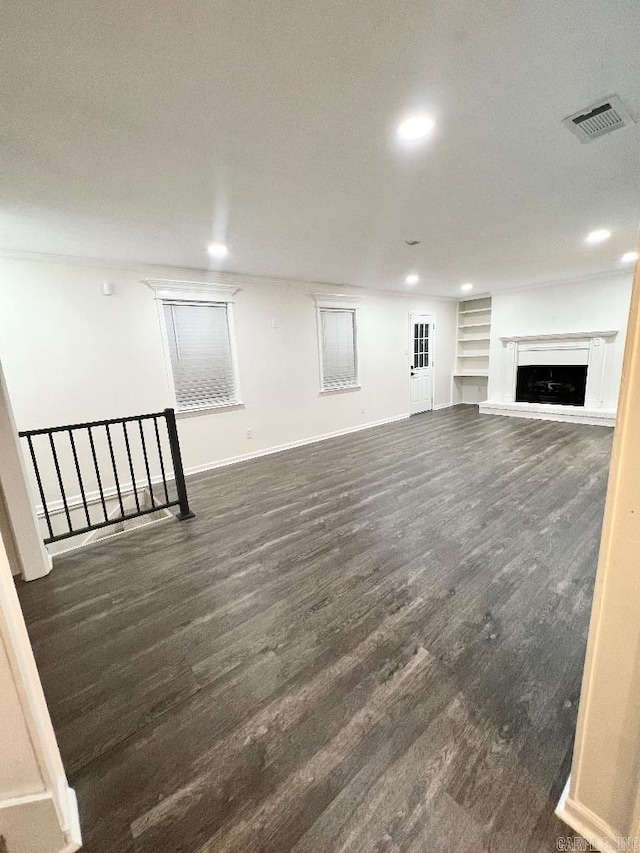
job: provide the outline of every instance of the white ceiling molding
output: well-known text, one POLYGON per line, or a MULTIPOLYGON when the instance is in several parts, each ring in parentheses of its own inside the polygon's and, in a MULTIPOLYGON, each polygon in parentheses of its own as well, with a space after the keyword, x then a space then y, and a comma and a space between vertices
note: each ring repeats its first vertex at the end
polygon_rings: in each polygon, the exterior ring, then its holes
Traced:
POLYGON ((163 300, 174 299, 187 299, 195 301, 218 302, 234 302, 234 296, 241 288, 237 286, 232 286, 205 282, 163 279, 149 279, 141 281, 155 292, 155 298, 163 300))
POLYGON ((315 301, 318 308, 346 308, 355 309, 359 307, 359 304, 365 297, 361 295, 344 294, 336 293, 313 293, 312 296, 315 301))
POLYGON ((533 282, 527 284, 517 285, 490 290, 483 294, 465 298, 479 298, 483 295, 489 295, 494 296, 504 293, 558 286, 580 284, 607 279, 627 278, 632 279, 634 270, 633 264, 625 266, 616 261, 615 266, 607 270, 598 271, 584 274, 578 276, 533 282))
MULTIPOLYGON (((87 257, 28 251, 4 249, 0 248, 0 260, 86 267, 130 273, 143 277, 143 283, 149 277, 173 275, 173 268, 163 265, 141 262, 111 261, 94 257, 87 257)), ((331 286, 326 283, 303 279, 281 278, 242 273, 216 271, 215 273, 205 267, 175 268, 175 273, 187 275, 192 273, 215 276, 222 284, 239 282, 239 289, 251 286, 284 287, 300 290, 301 286, 307 287, 331 286)), ((458 295, 439 295, 430 289, 412 288, 411 292, 367 286, 351 284, 350 286, 366 292, 402 299, 413 297, 429 298, 452 302, 458 302, 458 295)), ((195 284, 211 284, 211 282, 203 281, 195 284)), ((627 268, 621 272, 630 273, 627 268)))
MULTIPOLYGON (((532 283, 486 290, 468 296, 457 293, 443 293, 439 287, 422 284, 408 290, 405 286, 402 290, 353 284, 349 285, 369 293, 383 294, 397 298, 425 298, 456 302, 470 298, 474 299, 505 293, 563 285, 586 283, 606 279, 633 278, 633 265, 622 266, 616 261, 615 268, 585 274, 575 277, 539 281, 532 283)), ((170 266, 150 263, 110 260, 93 257, 86 257, 0 248, 0 260, 86 267, 132 273, 138 276, 145 276, 151 273, 170 275, 173 271, 170 266)), ((307 287, 332 286, 326 283, 301 279, 271 277, 245 273, 225 272, 213 272, 206 267, 176 268, 176 272, 183 274, 193 274, 214 275, 223 282, 239 281, 243 286, 269 286, 298 288, 302 285, 307 287)), ((195 284, 206 284, 211 282, 202 281, 195 284)))

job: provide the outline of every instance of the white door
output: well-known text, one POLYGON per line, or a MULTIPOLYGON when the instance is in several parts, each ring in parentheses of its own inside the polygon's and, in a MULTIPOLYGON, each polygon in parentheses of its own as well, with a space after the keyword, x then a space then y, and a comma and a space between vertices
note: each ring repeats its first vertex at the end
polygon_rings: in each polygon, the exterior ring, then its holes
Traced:
POLYGON ((415 414, 433 409, 433 336, 434 320, 433 315, 419 314, 410 314, 410 342, 409 346, 410 362, 410 413, 415 414))

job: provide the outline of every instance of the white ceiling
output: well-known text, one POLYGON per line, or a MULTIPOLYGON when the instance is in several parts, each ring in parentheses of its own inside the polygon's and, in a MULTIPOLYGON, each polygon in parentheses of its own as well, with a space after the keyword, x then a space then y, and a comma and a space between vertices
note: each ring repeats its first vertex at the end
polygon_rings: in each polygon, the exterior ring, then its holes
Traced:
POLYGON ((640 120, 640 7, 636 0, 255 0, 182 0, 178 2, 95 0, 4 0, 2 11, 2 60, 7 87, 0 244, 7 249, 213 269, 205 247, 212 238, 226 241, 231 252, 220 268, 229 272, 403 289, 406 273, 418 271, 424 291, 457 296, 462 281, 474 281, 478 292, 617 270, 621 254, 635 247, 640 207, 640 123, 583 146, 560 122, 563 117, 616 92, 640 120), (399 120, 414 110, 425 110, 437 120, 437 132, 427 143, 409 150, 398 145, 393 132, 399 120), (584 246, 585 233, 600 226, 614 231, 611 241, 596 247, 584 246))

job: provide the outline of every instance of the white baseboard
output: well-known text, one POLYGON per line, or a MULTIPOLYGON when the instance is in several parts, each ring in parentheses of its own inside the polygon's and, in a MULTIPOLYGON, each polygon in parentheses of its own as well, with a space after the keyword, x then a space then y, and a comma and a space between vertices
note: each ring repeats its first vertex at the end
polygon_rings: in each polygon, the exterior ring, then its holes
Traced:
POLYGON ((618 843, 621 838, 620 833, 616 831, 586 807, 569 797, 570 781, 569 777, 554 813, 574 831, 602 853, 617 853, 621 848, 618 843))
POLYGON ((185 475, 192 475, 243 462, 295 448, 312 444, 379 426, 404 420, 410 417, 409 413, 392 417, 307 438, 301 439, 249 453, 236 456, 213 462, 185 468, 185 475))
POLYGON ((521 418, 549 420, 559 422, 567 422, 610 427, 614 427, 616 422, 616 411, 604 409, 588 409, 581 407, 577 407, 524 403, 505 403, 486 401, 479 404, 480 413, 521 418))
POLYGON ((74 789, 67 786, 67 797, 68 807, 67 812, 68 826, 65 835, 67 842, 67 846, 60 853, 75 853, 82 845, 82 840, 77 797, 74 789))
MULTIPOLYGON (((258 458, 269 455, 376 427, 401 421, 410 418, 410 413, 403 414, 327 433, 285 443, 260 450, 190 467, 184 467, 185 475, 192 475, 258 458)), ((60 500, 47 503, 48 514, 54 516, 64 512, 64 503, 60 500)), ((80 495, 67 496, 67 507, 71 510, 79 509, 84 505, 80 495)), ((122 483, 119 488, 123 499, 134 493, 134 483, 122 483)), ((97 504, 101 499, 100 492, 86 492, 85 498, 88 505, 97 504)), ((114 485, 103 490, 105 500, 115 500, 118 494, 114 485)), ((433 412, 459 405, 449 401, 434 406, 433 412)), ((162 483, 161 475, 153 475, 150 482, 154 485, 162 483)), ((44 518, 44 508, 39 504, 36 508, 38 518, 44 518)), ((146 480, 135 484, 138 490, 149 486, 146 480)), ((167 482, 173 481, 173 472, 167 472, 167 482)), ((67 552, 56 552, 55 557, 67 552)), ((75 546, 67 550, 76 550, 75 546)))
MULTIPOLYGON (((214 462, 184 468, 185 475, 200 473, 220 467, 235 464, 255 458, 310 444, 340 436, 409 418, 411 414, 408 413, 372 422, 275 446, 262 450, 227 458, 214 462)), ((65 508, 62 500, 47 502, 47 509, 50 517, 64 512, 65 508)), ((69 510, 79 509, 83 507, 83 498, 79 495, 67 496, 67 506, 69 510)), ((127 482, 120 483, 120 493, 124 499, 133 494, 135 484, 127 482)), ((98 490, 85 493, 85 498, 88 505, 96 504, 102 499, 98 490)), ((114 485, 103 489, 104 499, 108 501, 117 499, 117 491, 114 485)), ((162 483, 162 477, 154 474, 151 478, 151 484, 156 485, 162 483)), ((135 486, 138 491, 148 486, 148 480, 136 482, 135 486)), ((37 505, 36 510, 38 518, 44 518, 44 510, 42 505, 37 505)), ((170 482, 174 479, 172 471, 167 473, 167 481, 170 482)), ((437 409, 446 408, 454 404, 449 403, 435 407, 437 409)))
POLYGON ((63 793, 64 802, 60 804, 64 817, 60 817, 51 791, 44 791, 37 793, 0 801, 0 833, 4 838, 9 851, 29 851, 29 853, 75 853, 82 845, 77 799, 74 790, 65 785, 63 793), (63 818, 65 826, 59 825, 63 818))
MULTIPOLYGON (((403 414, 327 433, 285 443, 260 450, 190 467, 185 467, 185 475, 189 476, 232 465, 291 449, 316 443, 326 440, 409 419, 410 413, 403 414)), ((70 552, 85 547, 85 542, 49 555, 50 561, 70 552)), ((64 508, 61 501, 48 503, 48 509, 50 516, 62 512, 64 508)), ((80 496, 73 496, 67 499, 67 504, 70 509, 83 505, 80 496)), ((121 492, 124 498, 133 492, 133 484, 121 484, 121 492)), ((100 500, 99 492, 85 494, 88 503, 100 500)), ((110 489, 104 489, 105 500, 116 497, 116 491, 114 487, 110 489)), ((448 402, 434 407, 434 411, 445 409, 455 406, 454 402, 448 402)), ((152 483, 161 482, 161 478, 154 475, 151 479, 152 483)), ((125 535, 132 531, 123 531, 113 535, 118 536, 125 535)), ((167 481, 173 480, 173 472, 167 474, 167 481)), ((43 507, 38 507, 39 515, 44 516, 43 507)))

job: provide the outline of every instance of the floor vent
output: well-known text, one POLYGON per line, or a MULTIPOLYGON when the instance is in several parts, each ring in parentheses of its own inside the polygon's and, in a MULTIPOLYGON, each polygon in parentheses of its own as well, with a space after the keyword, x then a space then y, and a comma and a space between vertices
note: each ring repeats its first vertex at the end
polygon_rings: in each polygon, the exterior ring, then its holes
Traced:
POLYGON ((634 123, 633 119, 619 97, 615 95, 599 102, 579 112, 564 119, 562 123, 584 143, 616 130, 634 123))

